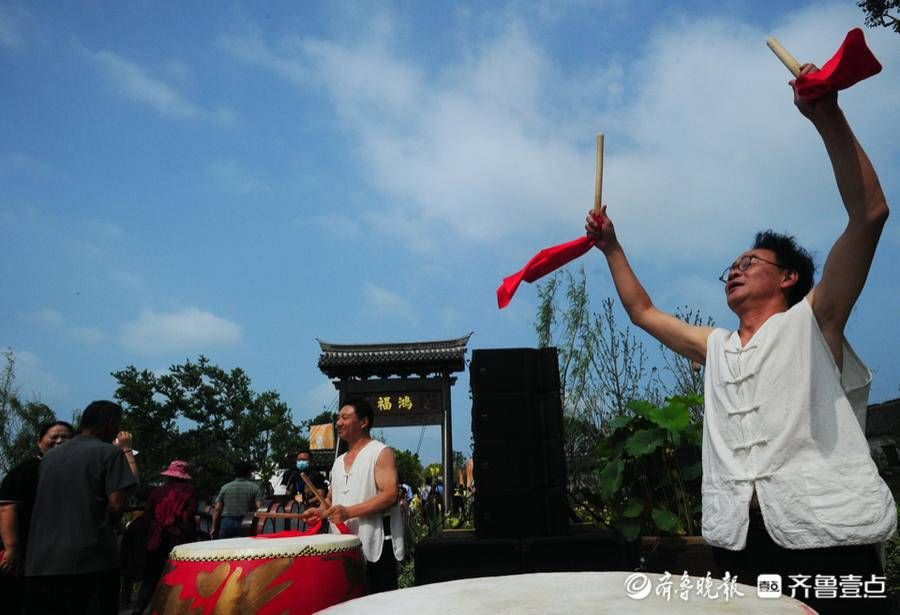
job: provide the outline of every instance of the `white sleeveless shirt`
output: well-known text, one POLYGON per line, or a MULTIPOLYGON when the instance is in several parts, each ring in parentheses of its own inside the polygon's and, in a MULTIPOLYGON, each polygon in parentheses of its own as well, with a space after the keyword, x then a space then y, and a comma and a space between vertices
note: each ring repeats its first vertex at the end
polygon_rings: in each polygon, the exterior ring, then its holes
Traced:
MULTIPOLYGON (((332 505, 351 506, 369 500, 377 494, 374 471, 378 455, 387 447, 382 443, 372 439, 357 455, 349 471, 346 471, 344 464, 346 453, 339 456, 333 465, 331 481, 332 505)), ((357 535, 362 544, 362 551, 367 561, 376 562, 381 556, 385 539, 383 523, 384 512, 370 516, 350 519, 345 523, 352 532, 357 535)), ((391 534, 390 539, 396 561, 402 561, 404 554, 404 524, 399 503, 389 509, 391 534)), ((331 532, 336 533, 336 529, 332 523, 331 532)))
POLYGON ((755 487, 768 533, 781 548, 798 549, 877 543, 890 537, 896 529, 897 513, 891 492, 879 475, 855 410, 865 411, 871 374, 845 341, 843 374, 836 364, 808 302, 805 298, 787 311, 771 316, 744 346, 738 333, 716 328, 708 337, 705 382, 705 407, 702 454, 702 533, 708 544, 738 551, 746 546, 749 504, 755 487))

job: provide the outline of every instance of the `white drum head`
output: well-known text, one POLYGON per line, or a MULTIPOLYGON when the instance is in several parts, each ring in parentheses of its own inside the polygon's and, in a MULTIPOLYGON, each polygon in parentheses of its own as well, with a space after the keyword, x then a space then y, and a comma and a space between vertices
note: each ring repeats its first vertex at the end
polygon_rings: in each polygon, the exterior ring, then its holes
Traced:
POLYGON ((351 535, 316 535, 276 538, 263 538, 241 537, 182 544, 173 548, 169 556, 170 560, 189 561, 226 561, 306 556, 316 556, 360 549, 361 543, 358 537, 351 535))
MULTIPOLYGON (((783 596, 776 598, 758 598, 756 587, 736 584, 743 597, 733 596, 727 602, 720 592, 717 598, 705 597, 691 591, 686 600, 678 596, 681 576, 673 576, 669 600, 655 592, 662 574, 645 573, 652 589, 643 597, 640 583, 634 584, 633 572, 574 572, 570 573, 547 573, 468 579, 426 585, 367 596, 336 605, 320 612, 332 615, 358 613, 369 615, 394 615, 398 613, 433 613, 439 604, 459 615, 490 613, 525 615, 570 614, 574 613, 611 614, 684 615, 702 613, 712 614, 779 615, 815 613, 799 601, 783 596)), ((723 581, 712 579, 712 590, 716 589, 723 581)), ((695 585, 701 578, 689 577, 695 585)))

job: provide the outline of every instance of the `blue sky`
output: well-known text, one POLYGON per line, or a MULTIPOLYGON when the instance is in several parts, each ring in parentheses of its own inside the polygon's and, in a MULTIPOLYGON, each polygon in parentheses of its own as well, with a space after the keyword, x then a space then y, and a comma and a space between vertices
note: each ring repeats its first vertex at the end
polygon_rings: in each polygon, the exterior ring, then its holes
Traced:
MULTIPOLYGON (((244 367, 257 390, 276 389, 302 420, 334 402, 335 391, 317 369, 318 338, 338 343, 448 339, 474 332, 469 349, 534 345, 535 288, 524 285, 507 310, 497 310, 494 290, 538 249, 577 237, 592 201, 595 133, 606 133, 604 196, 633 265, 663 309, 689 305, 733 328, 717 276, 761 227, 791 231, 822 260, 845 220, 821 141, 791 103, 787 72, 764 45, 772 34, 800 59, 823 63, 864 16, 853 2, 789 3, 600 1, 483 3, 463 2, 304 3, 286 2, 216 4, 132 2, 29 3, 3 0, 0 7, 0 229, 4 250, 0 265, 0 347, 14 349, 21 393, 46 401, 62 415, 115 391, 110 372, 131 365, 158 371, 203 353, 223 367, 244 367)), ((900 226, 896 215, 888 222, 867 287, 847 329, 851 341, 874 372, 871 402, 900 396, 900 302, 896 264, 900 258, 900 226)), ((900 37, 884 28, 865 32, 885 71, 841 94, 841 105, 877 168, 890 204, 900 195, 900 152, 894 120, 900 104, 900 37)), ((453 394, 455 445, 466 449, 470 440, 468 378, 462 373, 453 394)), ((613 291, 602 257, 596 251, 583 258, 595 306, 613 291)), ((420 431, 390 429, 383 433, 395 447, 416 449, 420 431)), ((421 449, 426 462, 440 455, 439 429, 428 428, 421 449)))

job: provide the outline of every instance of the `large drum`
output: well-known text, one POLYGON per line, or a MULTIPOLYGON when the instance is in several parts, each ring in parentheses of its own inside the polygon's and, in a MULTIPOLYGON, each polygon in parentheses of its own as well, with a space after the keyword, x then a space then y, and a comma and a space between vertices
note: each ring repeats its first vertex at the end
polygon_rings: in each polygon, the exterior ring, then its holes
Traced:
POLYGON ((151 612, 163 615, 183 614, 200 615, 252 613, 263 615, 312 613, 332 605, 364 595, 364 561, 359 540, 355 535, 319 535, 266 538, 243 537, 185 544, 174 548, 151 603, 151 612))
POLYGON ((668 586, 662 574, 621 572, 573 572, 569 573, 544 573, 468 579, 426 585, 368 596, 328 608, 322 614, 335 615, 343 614, 392 615, 399 613, 435 613, 444 608, 461 615, 486 613, 520 615, 575 614, 612 614, 681 615, 691 614, 802 615, 816 612, 796 600, 787 597, 761 598, 757 596, 757 588, 738 584, 731 585, 744 595, 730 594, 726 600, 721 580, 692 577, 671 576, 668 586))

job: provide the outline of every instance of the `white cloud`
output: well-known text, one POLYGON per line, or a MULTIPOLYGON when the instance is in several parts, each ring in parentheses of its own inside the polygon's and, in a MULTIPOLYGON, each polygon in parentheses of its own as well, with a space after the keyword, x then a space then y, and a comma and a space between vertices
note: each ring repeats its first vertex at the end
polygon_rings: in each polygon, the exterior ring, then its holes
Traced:
POLYGON ((69 329, 68 334, 72 339, 78 342, 91 345, 95 345, 106 341, 108 338, 107 334, 95 327, 75 326, 69 329))
POLYGON ((69 323, 63 314, 57 310, 52 308, 43 308, 27 315, 26 319, 35 324, 42 326, 56 328, 61 330, 70 338, 81 343, 93 345, 97 344, 106 340, 108 336, 103 331, 96 327, 73 325, 69 323))
POLYGON ((61 326, 66 322, 63 316, 58 310, 51 308, 43 308, 32 313, 27 316, 28 320, 36 324, 56 327, 61 326))
POLYGON ((222 160, 209 165, 208 170, 209 175, 215 184, 222 190, 239 195, 246 195, 254 193, 271 193, 271 189, 267 184, 253 176, 252 174, 232 160, 222 160))
MULTIPOLYGON (((317 226, 334 236, 345 239, 359 237, 363 230, 362 225, 359 219, 349 216, 337 213, 332 213, 328 214, 315 216, 312 221, 317 226)), ((303 219, 296 220, 301 223, 306 223, 303 219)))
POLYGON ((108 277, 112 282, 125 289, 135 292, 142 291, 146 288, 143 280, 139 275, 126 271, 113 269, 108 272, 108 277))
POLYGON ((39 401, 57 399, 64 397, 69 393, 68 387, 59 381, 57 377, 46 368, 37 354, 26 350, 14 349, 16 383, 20 396, 30 400, 33 399, 39 401))
POLYGON ((396 317, 407 320, 412 320, 416 317, 410 303, 398 293, 366 281, 364 285, 363 292, 366 308, 376 315, 396 317))
MULTIPOLYGON (((219 45, 222 49, 239 59, 250 64, 262 65, 286 79, 299 85, 305 85, 309 78, 309 73, 304 63, 284 58, 269 48, 268 44, 264 42, 257 31, 250 35, 241 37, 233 36, 224 36, 220 38, 219 45)), ((295 46, 296 41, 292 39, 287 41, 282 45, 284 53, 291 54, 291 48, 295 46)))
MULTIPOLYGON (((567 228, 579 235, 583 214, 591 205, 594 168, 593 133, 599 129, 607 134, 603 193, 625 242, 640 253, 688 262, 707 255, 727 259, 750 240, 747 233, 760 227, 801 230, 799 240, 814 245, 832 240, 840 213, 830 169, 815 132, 793 107, 787 82, 789 75, 764 44, 770 32, 726 18, 667 20, 625 66, 599 54, 594 71, 572 74, 517 22, 508 23, 491 39, 471 42, 459 56, 435 67, 402 51, 390 26, 348 35, 341 40, 293 39, 271 43, 258 36, 229 39, 225 49, 243 61, 260 66, 304 89, 319 88, 328 93, 371 181, 390 204, 390 210, 364 213, 369 224, 410 237, 462 238, 479 243, 567 228)), ((860 20, 858 7, 816 4, 787 16, 773 33, 800 57, 825 60, 833 53, 849 26, 860 20)), ((857 132, 871 140, 880 160, 896 156, 896 145, 877 123, 892 115, 900 99, 900 82, 883 75, 841 96, 857 132), (864 97, 867 112, 855 112, 854 106, 864 97)), ((900 55, 895 33, 869 29, 865 35, 886 66, 900 55)), ((427 249, 435 240, 408 243, 413 249, 427 249)))
MULTIPOLYGON (((270 47, 257 37, 243 40, 230 39, 226 48, 242 60, 259 65, 303 87, 321 86, 331 95, 339 115, 356 140, 371 181, 397 205, 392 211, 367 212, 369 223, 394 227, 402 220, 405 237, 426 236, 425 227, 443 225, 463 236, 482 240, 561 217, 557 204, 575 199, 577 194, 589 198, 591 179, 584 189, 578 189, 578 175, 592 175, 591 151, 566 142, 543 118, 540 105, 545 81, 558 82, 547 57, 520 28, 512 27, 505 35, 485 45, 478 56, 465 59, 429 81, 426 69, 390 49, 390 41, 371 37, 346 47, 332 41, 305 39, 270 47)), ((423 248, 434 242, 423 241, 416 247, 423 248)), ((377 32, 392 32, 387 26, 377 32)))
POLYGON ((242 337, 241 327, 237 324, 208 312, 191 307, 178 312, 167 313, 144 309, 136 321, 125 324, 121 338, 122 344, 130 350, 143 354, 160 354, 168 352, 205 351, 209 348, 235 345, 242 337))
POLYGON ((119 94, 129 99, 149 106, 164 116, 179 119, 207 119, 225 123, 233 122, 233 114, 225 109, 207 109, 191 100, 174 86, 150 74, 144 68, 110 51, 102 50, 96 52, 86 51, 87 55, 99 66, 116 87, 119 94))

